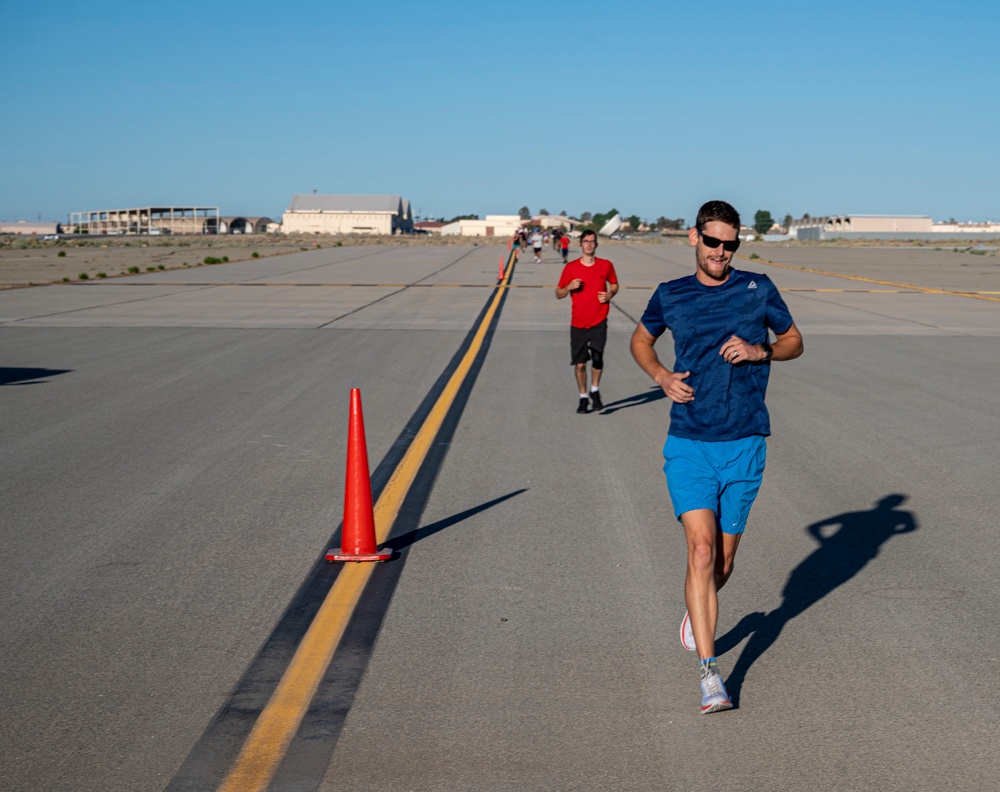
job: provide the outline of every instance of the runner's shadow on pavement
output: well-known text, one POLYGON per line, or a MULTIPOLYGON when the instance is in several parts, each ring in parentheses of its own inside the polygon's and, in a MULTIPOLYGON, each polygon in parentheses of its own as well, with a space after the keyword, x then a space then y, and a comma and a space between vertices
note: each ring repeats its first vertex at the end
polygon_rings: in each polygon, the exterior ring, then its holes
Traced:
POLYGON ((741 687, 751 666, 776 642, 785 625, 820 600, 861 572, 868 562, 877 556, 882 545, 895 535, 912 532, 918 528, 917 520, 910 511, 897 508, 909 497, 902 494, 891 494, 881 499, 872 510, 839 514, 809 525, 805 529, 820 545, 791 572, 782 592, 783 600, 779 607, 767 614, 758 612, 747 615, 732 629, 716 642, 716 654, 721 655, 734 648, 749 635, 749 639, 725 685, 735 706, 739 705, 741 687))
POLYGON ((666 398, 666 395, 659 386, 653 386, 650 390, 646 392, 605 404, 604 408, 600 411, 600 414, 610 414, 618 410, 642 405, 666 398))
POLYGON ((61 370, 55 369, 0 367, 0 386, 19 384, 41 384, 47 380, 43 379, 71 372, 71 370, 61 370), (39 380, 43 382, 33 382, 39 380))
POLYGON ((392 550, 396 553, 409 546, 436 533, 466 520, 503 502, 526 492, 528 488, 522 488, 514 491, 431 524, 414 529, 386 541, 383 546, 392 550))

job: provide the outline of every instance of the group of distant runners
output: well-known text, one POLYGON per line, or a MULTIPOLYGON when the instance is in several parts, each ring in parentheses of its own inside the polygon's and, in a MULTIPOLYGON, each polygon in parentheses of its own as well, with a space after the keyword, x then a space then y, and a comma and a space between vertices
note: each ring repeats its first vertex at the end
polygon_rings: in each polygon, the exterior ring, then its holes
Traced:
POLYGON ((570 244, 570 238, 568 234, 558 229, 551 232, 536 228, 530 235, 526 230, 522 230, 515 234, 513 241, 513 247, 518 250, 526 250, 530 242, 534 257, 534 263, 541 263, 542 251, 546 243, 551 240, 554 250, 561 253, 564 265, 568 260, 570 244))
MULTIPOLYGON (((698 653, 702 714, 732 708, 714 653, 718 614, 718 593, 732 574, 735 555, 763 477, 770 424, 764 399, 772 362, 792 360, 803 353, 803 340, 777 288, 766 275, 733 269, 731 261, 740 244, 740 217, 734 207, 723 201, 708 201, 699 210, 695 226, 688 231, 688 242, 695 250, 695 273, 658 285, 630 339, 631 356, 671 401, 669 428, 663 450, 665 479, 675 515, 682 525, 687 542, 686 611, 681 622, 680 639, 684 648, 698 653), (663 366, 654 347, 659 337, 668 330, 674 341, 673 371, 663 366)), ((611 301, 620 289, 613 262, 597 257, 598 234, 586 230, 579 239, 582 256, 565 264, 554 293, 559 300, 571 296, 570 359, 579 390, 578 413, 604 410, 600 389, 611 301), (589 389, 586 363, 590 363, 589 389)), ((530 235, 536 263, 541 262, 542 232, 530 235)), ((562 257, 568 255, 568 236, 562 257)))

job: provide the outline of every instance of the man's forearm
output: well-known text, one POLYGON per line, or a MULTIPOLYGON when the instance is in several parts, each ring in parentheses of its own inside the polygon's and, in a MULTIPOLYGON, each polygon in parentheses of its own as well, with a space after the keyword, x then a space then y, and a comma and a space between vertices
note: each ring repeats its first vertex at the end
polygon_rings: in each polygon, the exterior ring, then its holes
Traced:
POLYGON ((802 354, 804 349, 802 337, 793 323, 789 330, 777 337, 772 346, 773 354, 771 359, 780 361, 791 360, 797 358, 802 354))
POLYGON ((633 357, 641 369, 652 379, 658 382, 657 377, 663 373, 670 373, 661 363, 652 343, 637 334, 633 335, 630 347, 633 357))

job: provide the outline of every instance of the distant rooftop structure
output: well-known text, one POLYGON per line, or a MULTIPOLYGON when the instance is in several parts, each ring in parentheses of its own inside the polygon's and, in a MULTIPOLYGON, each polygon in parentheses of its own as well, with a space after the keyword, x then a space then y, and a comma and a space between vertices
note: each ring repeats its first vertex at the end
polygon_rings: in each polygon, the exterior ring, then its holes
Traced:
POLYGON ((437 221, 423 221, 414 223, 413 227, 415 231, 419 231, 427 233, 438 233, 441 228, 445 226, 445 223, 437 221))
POLYGON ((297 212, 400 212, 402 200, 399 195, 339 195, 297 194, 292 197, 288 211, 297 212))
POLYGON ((535 227, 539 227, 544 229, 555 228, 561 228, 571 232, 580 221, 565 215, 536 215, 531 218, 530 223, 535 227))
POLYGON ((76 233, 103 234, 217 234, 220 224, 219 207, 179 206, 148 206, 139 207, 72 212, 70 216, 69 231, 76 233))

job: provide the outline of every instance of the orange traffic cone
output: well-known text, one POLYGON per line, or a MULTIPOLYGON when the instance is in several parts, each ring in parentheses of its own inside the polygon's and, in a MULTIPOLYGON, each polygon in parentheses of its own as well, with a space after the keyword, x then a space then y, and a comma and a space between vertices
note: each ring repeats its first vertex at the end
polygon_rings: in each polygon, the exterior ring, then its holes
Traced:
POLYGON ((360 390, 356 388, 350 391, 350 414, 342 539, 342 547, 329 550, 325 557, 327 561, 385 561, 391 557, 392 550, 377 550, 372 497, 360 390))

